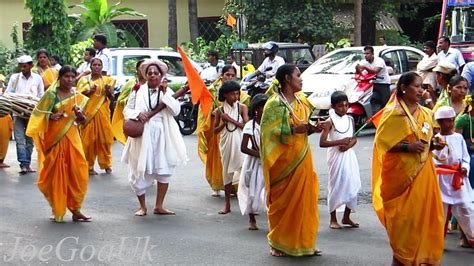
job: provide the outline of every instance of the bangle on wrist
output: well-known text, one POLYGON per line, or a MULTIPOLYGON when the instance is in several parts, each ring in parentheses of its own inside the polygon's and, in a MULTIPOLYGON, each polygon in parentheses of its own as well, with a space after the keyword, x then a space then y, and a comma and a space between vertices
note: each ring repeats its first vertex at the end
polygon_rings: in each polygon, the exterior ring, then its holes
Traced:
POLYGON ((294 132, 293 127, 290 127, 290 131, 293 136, 294 132))
POLYGON ((428 104, 434 101, 430 98, 427 99, 425 99, 424 102, 426 104, 428 104))
POLYGON ((402 143, 400 147, 403 152, 408 152, 409 151, 408 148, 408 144, 406 143, 402 143))

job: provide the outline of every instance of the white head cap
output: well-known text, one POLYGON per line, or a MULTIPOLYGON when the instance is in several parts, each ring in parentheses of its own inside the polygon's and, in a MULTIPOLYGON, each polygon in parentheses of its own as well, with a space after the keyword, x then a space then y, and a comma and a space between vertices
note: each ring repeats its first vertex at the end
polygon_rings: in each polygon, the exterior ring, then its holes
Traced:
POLYGON ((434 120, 443 119, 455 118, 456 116, 455 110, 452 107, 448 106, 443 106, 436 110, 434 117, 436 119, 434 120))
POLYGON ((18 63, 22 64, 23 63, 28 63, 33 62, 33 60, 31 56, 27 55, 23 55, 18 58, 18 63))

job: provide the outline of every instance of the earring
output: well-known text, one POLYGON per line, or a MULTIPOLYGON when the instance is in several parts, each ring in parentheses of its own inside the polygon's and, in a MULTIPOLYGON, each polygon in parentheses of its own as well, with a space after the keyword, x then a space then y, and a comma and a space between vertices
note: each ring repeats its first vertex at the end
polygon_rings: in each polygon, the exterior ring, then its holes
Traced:
POLYGON ((402 90, 403 94, 407 93, 404 91, 403 91, 402 90))

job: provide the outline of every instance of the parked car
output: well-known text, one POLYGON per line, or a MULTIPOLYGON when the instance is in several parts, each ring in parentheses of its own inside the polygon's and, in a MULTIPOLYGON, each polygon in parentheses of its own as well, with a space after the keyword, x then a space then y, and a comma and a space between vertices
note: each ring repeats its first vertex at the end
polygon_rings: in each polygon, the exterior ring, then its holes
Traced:
MULTIPOLYGON (((285 59, 285 63, 292 63, 297 65, 302 72, 309 67, 313 63, 315 58, 311 46, 307 44, 293 43, 277 43, 279 50, 277 54, 278 55, 285 59)), ((264 51, 261 47, 263 43, 254 43, 252 44, 248 44, 248 47, 242 50, 242 54, 257 68, 258 68, 265 58, 264 51)), ((236 49, 231 49, 232 53, 236 59, 237 65, 241 61, 239 60, 240 50, 236 49)))
MULTIPOLYGON (((364 59, 363 51, 363 47, 349 47, 333 51, 320 58, 302 73, 303 86, 302 90, 307 96, 310 102, 315 106, 316 110, 312 117, 314 119, 321 118, 327 116, 330 105, 330 97, 333 92, 338 91, 344 91, 348 94, 356 88, 357 83, 354 79, 355 73, 355 67, 360 61, 364 59)), ((388 68, 391 81, 391 88, 393 91, 401 74, 407 72, 416 70, 416 66, 425 54, 420 50, 412 47, 404 46, 374 46, 374 55, 383 58, 388 68)))
MULTIPOLYGON (((126 82, 126 81, 135 76, 135 68, 136 64, 140 59, 147 58, 152 58, 159 59, 168 65, 168 73, 167 77, 170 81, 169 84, 184 84, 187 80, 184 70, 181 57, 179 53, 171 50, 165 49, 139 48, 111 48, 112 64, 112 72, 111 76, 117 80, 117 88, 120 89, 126 82)), ((190 60, 199 73, 203 70, 198 64, 191 60, 190 60)))

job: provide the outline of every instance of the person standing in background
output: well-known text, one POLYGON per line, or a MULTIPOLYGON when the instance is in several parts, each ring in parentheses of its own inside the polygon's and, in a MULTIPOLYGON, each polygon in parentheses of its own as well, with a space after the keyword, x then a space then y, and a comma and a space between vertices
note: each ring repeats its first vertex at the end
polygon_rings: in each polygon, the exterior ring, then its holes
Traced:
POLYGON ((90 74, 91 72, 90 63, 93 57, 94 58, 96 55, 96 51, 92 48, 86 48, 84 52, 84 61, 79 67, 77 70, 78 76, 77 75, 77 80, 79 80, 82 76, 86 76, 90 74))
POLYGON ((110 50, 107 47, 107 39, 106 35, 98 34, 93 37, 94 43, 94 48, 97 49, 96 57, 100 58, 102 62, 102 75, 111 75, 112 73, 112 58, 110 54, 110 50))
MULTIPOLYGON (((8 114, 4 116, 0 116, 0 168, 6 168, 11 167, 3 162, 6 157, 7 152, 13 129, 13 121, 10 115, 11 114, 8 114)), ((5 76, 1 74, 0 75, 0 95, 3 94, 4 90, 4 86, 5 76)))
POLYGON ((462 68, 465 64, 465 61, 462 54, 458 49, 452 48, 450 47, 451 43, 449 38, 445 36, 438 38, 438 46, 439 52, 438 54, 439 62, 447 61, 454 65, 459 73, 461 72, 462 68))

